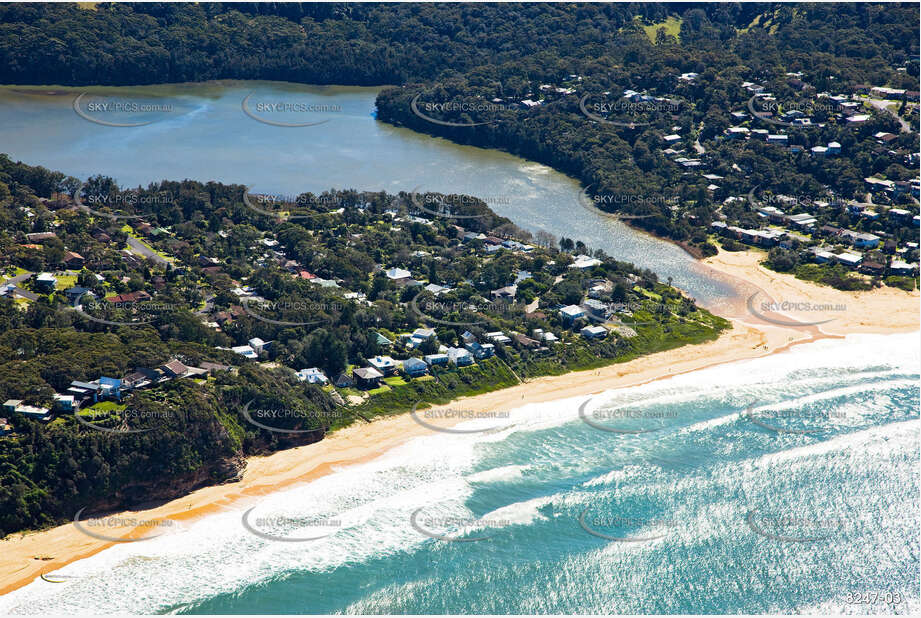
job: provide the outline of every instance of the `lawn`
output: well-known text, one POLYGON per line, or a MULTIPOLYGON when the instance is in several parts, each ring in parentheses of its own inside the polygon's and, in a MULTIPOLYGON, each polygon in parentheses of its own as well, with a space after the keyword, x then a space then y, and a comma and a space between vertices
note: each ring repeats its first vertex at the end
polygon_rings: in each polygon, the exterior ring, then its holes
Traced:
POLYGON ((75 286, 77 282, 78 278, 76 275, 61 275, 56 277, 57 280, 55 288, 57 290, 65 290, 75 286))
POLYGON ((81 409, 77 413, 82 416, 93 416, 106 415, 126 409, 126 404, 122 404, 114 401, 102 401, 96 403, 91 406, 81 409))
POLYGON ((652 43, 655 43, 658 29, 664 27, 667 35, 673 36, 678 40, 682 21, 681 17, 669 16, 665 21, 650 25, 643 24, 642 27, 644 31, 652 43))

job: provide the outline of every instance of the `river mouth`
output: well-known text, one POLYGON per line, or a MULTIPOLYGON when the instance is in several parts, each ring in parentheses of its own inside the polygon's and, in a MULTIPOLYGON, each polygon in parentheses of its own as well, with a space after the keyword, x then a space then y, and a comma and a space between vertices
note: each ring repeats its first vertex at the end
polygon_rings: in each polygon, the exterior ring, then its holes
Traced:
POLYGON ((662 281, 670 281, 708 309, 724 314, 728 303, 742 296, 729 279, 722 277, 672 243, 658 239, 584 206, 583 187, 575 180, 548 167, 503 152, 459 145, 377 121, 374 100, 381 87, 315 86, 278 82, 224 81, 127 87, 0 86, 0 126, 5 127, 2 150, 14 159, 59 170, 82 179, 98 174, 113 176, 122 186, 138 186, 161 180, 197 179, 249 185, 256 192, 295 194, 347 188, 371 191, 432 191, 481 197, 494 211, 532 232, 542 231, 582 241, 589 247, 656 272, 662 281), (102 107, 112 103, 141 106, 147 111, 105 114, 102 107))

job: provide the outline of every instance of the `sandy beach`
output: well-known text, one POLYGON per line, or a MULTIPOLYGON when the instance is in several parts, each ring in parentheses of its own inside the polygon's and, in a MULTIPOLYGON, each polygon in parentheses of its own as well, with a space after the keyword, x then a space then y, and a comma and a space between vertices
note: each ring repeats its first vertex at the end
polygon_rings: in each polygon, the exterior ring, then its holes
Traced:
MULTIPOLYGON (((800 281, 789 275, 775 273, 757 265, 763 254, 753 252, 721 253, 704 262, 714 269, 714 276, 730 281, 740 292, 736 301, 710 310, 732 320, 734 326, 715 341, 656 354, 599 369, 536 379, 504 390, 460 399, 441 408, 457 407, 478 412, 502 412, 528 404, 597 393, 615 388, 627 387, 716 365, 782 352, 793 345, 853 333, 879 333, 912 332, 919 330, 919 293, 886 288, 864 293, 849 293, 800 281), (763 303, 769 301, 799 303, 797 311, 763 309, 763 303), (800 305, 807 302, 816 305, 834 305, 834 309, 820 311, 800 305), (765 296, 751 301, 753 294, 765 296)), ((300 483, 305 483, 344 466, 366 462, 413 438, 432 432, 405 414, 349 427, 334 433, 321 442, 250 459, 240 482, 203 488, 150 510, 117 514, 123 519, 188 521, 226 508, 240 508, 239 502, 300 483)), ((0 543, 0 594, 4 594, 79 559, 85 558, 116 543, 86 536, 70 523, 42 532, 12 535, 0 543)), ((105 535, 126 539, 144 536, 148 528, 125 526, 105 528, 105 535)), ((451 422, 426 420, 447 425, 451 422)))

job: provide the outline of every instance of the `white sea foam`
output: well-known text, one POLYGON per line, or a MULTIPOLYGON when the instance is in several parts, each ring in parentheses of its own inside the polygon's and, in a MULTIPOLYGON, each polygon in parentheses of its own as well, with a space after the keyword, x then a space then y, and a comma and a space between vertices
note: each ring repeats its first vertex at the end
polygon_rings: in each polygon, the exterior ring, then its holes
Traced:
MULTIPOLYGON (((578 407, 586 400, 585 396, 526 406, 511 411, 507 429, 468 435, 442 434, 416 438, 369 463, 348 467, 304 485, 272 494, 259 502, 251 501, 194 522, 183 532, 137 543, 119 545, 58 570, 59 574, 80 576, 59 585, 38 580, 0 599, 0 613, 148 613, 185 605, 223 593, 233 592, 296 571, 324 571, 404 551, 432 541, 409 526, 409 516, 422 506, 427 514, 474 517, 466 504, 478 483, 514 482, 534 466, 532 461, 504 461, 494 468, 473 472, 484 448, 495 454, 511 436, 559 430, 568 423, 579 423, 578 407), (305 543, 271 542, 246 532, 241 525, 242 512, 255 505, 254 516, 280 515, 291 520, 272 528, 272 533, 298 537, 317 528, 299 523, 296 518, 327 518, 339 522, 330 536, 305 543)), ((705 397, 700 413, 705 415, 708 407, 726 408, 743 396, 749 401, 783 401, 785 393, 796 392, 790 405, 802 405, 865 392, 873 394, 872 405, 885 409, 885 389, 913 384, 903 375, 918 375, 921 362, 917 334, 887 336, 850 336, 844 341, 826 340, 760 359, 716 367, 643 385, 604 393, 599 401, 652 401, 691 405, 705 397), (834 370, 846 379, 845 371, 864 372, 861 379, 883 379, 888 386, 836 386, 834 370), (832 386, 825 393, 809 394, 809 380, 813 387, 832 386), (826 370, 824 375, 807 374, 816 370, 826 370)), ((735 488, 765 466, 787 465, 831 452, 881 453, 917 439, 919 420, 909 420, 877 426, 709 471, 716 480, 733 478, 735 488)), ((629 480, 637 467, 628 466, 581 482, 583 492, 567 492, 512 502, 494 509, 480 520, 507 520, 523 526, 545 520, 541 510, 548 505, 569 509, 593 503, 592 491, 629 480)), ((651 499, 666 502, 673 493, 699 491, 701 478, 663 476, 643 489, 651 499)), ((692 424, 687 429, 702 432, 739 418, 716 411, 716 416, 692 424)), ((718 528, 713 519, 697 519, 686 513, 700 537, 714 536, 718 528)), ((548 454, 566 448, 566 441, 555 440, 547 448, 548 454)))

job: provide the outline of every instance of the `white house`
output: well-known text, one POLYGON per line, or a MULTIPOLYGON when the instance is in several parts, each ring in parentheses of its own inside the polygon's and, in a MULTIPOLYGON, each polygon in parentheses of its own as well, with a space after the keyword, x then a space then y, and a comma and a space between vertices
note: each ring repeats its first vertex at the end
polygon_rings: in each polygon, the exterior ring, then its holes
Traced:
POLYGON ((244 345, 242 346, 236 346, 231 348, 232 351, 245 357, 251 359, 258 359, 258 354, 248 345, 244 345))
POLYGON ((303 382, 305 381, 311 384, 318 384, 325 385, 329 382, 327 377, 318 367, 313 367, 311 368, 303 369, 295 373, 299 380, 303 382))
POLYGON ((403 280, 411 278, 411 274, 410 271, 401 268, 395 267, 386 271, 385 273, 388 279, 395 281, 403 280))

